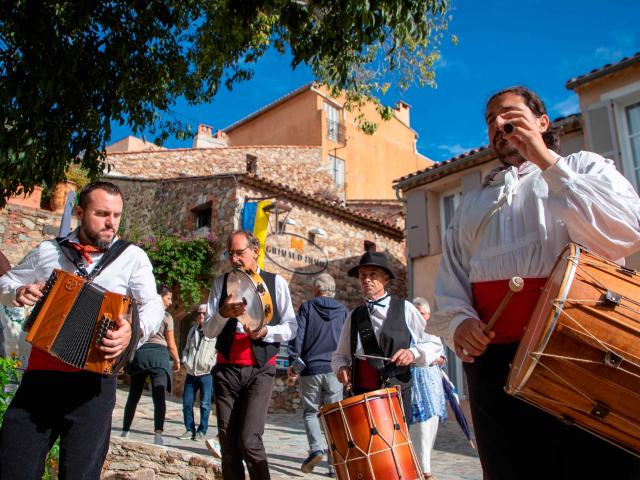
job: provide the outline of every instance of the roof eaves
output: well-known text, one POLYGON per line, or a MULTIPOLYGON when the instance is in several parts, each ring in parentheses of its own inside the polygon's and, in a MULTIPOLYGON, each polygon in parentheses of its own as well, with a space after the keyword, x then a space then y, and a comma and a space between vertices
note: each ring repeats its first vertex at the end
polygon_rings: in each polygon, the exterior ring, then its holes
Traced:
POLYGON ((235 129, 253 119, 272 109, 290 99, 313 87, 314 83, 310 82, 292 91, 257 110, 223 129, 223 132, 227 133, 235 129))
POLYGON ((605 65, 602 67, 595 69, 588 73, 570 79, 565 83, 566 88, 571 90, 597 79, 628 67, 636 63, 640 62, 640 52, 638 52, 630 57, 626 57, 615 63, 605 65))
MULTIPOLYGON (((406 175, 392 182, 396 187, 402 190, 406 190, 419 184, 428 183, 450 173, 491 161, 496 157, 491 146, 485 145, 444 161, 435 164, 422 170, 406 175)), ((564 133, 568 133, 582 129, 581 120, 581 113, 576 113, 553 120, 552 127, 560 130, 564 133)))
POLYGON ((238 177, 240 182, 278 192, 284 192, 284 197, 293 200, 304 205, 310 206, 324 211, 328 213, 373 229, 385 234, 392 238, 399 240, 405 239, 403 230, 388 222, 382 221, 374 217, 330 201, 321 199, 305 193, 300 190, 285 185, 256 175, 248 173, 238 177))

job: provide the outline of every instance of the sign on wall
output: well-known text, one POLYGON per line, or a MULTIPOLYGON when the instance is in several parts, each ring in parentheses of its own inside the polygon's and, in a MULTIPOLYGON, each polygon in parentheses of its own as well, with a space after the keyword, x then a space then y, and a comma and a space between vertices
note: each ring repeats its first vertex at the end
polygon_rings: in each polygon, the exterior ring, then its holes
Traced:
POLYGON ((270 234, 266 239, 265 252, 268 259, 279 267, 286 271, 303 275, 316 275, 326 270, 328 263, 328 258, 322 249, 311 240, 300 235, 289 233, 270 234))

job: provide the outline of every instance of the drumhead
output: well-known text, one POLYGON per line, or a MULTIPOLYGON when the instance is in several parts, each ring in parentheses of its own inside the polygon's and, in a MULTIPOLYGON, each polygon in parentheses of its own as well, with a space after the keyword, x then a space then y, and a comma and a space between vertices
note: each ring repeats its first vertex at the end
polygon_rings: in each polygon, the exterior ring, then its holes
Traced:
POLYGON ((375 390, 351 397, 343 399, 344 400, 321 406, 319 416, 325 415, 337 409, 344 408, 356 404, 364 402, 365 398, 370 399, 382 398, 398 396, 399 388, 395 386, 388 388, 375 390))
POLYGON ((253 330, 257 330, 263 326, 264 320, 264 306, 261 298, 251 277, 245 272, 236 269, 231 271, 227 276, 227 294, 232 294, 234 302, 241 301, 246 304, 246 310, 244 314, 238 317, 238 321, 245 325, 253 330))
POLYGON ((507 393, 514 394, 524 387, 536 365, 535 357, 530 353, 544 351, 551 334, 554 329, 562 309, 562 301, 566 296, 571 286, 580 250, 575 244, 569 244, 558 258, 554 267, 547 281, 529 322, 525 333, 520 343, 512 364, 506 387, 507 393), (554 305, 554 300, 561 300, 558 305, 554 305))

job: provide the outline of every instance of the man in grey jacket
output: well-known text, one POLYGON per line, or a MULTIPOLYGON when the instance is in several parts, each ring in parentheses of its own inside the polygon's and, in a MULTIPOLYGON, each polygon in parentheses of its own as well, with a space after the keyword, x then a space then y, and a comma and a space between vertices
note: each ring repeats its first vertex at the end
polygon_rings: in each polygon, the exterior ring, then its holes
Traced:
POLYGON ((179 438, 195 440, 197 437, 202 439, 206 437, 211 406, 213 387, 211 371, 216 362, 216 338, 209 338, 204 335, 202 328, 206 315, 207 304, 203 304, 198 307, 195 324, 188 333, 186 344, 182 354, 182 362, 187 371, 183 394, 183 413, 186 432, 179 438), (200 390, 200 422, 196 431, 193 408, 196 394, 200 390))

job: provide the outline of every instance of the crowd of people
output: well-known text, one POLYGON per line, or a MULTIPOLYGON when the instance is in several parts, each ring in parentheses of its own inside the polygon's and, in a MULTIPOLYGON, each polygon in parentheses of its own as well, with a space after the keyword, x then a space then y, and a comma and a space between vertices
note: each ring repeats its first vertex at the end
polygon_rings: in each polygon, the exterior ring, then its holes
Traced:
MULTIPOLYGON (((312 278, 309 298, 295 312, 287 280, 258 266, 260 245, 253 233, 238 229, 227 238, 228 267, 258 274, 270 299, 267 322, 255 329, 238 319, 247 314, 247 301, 227 290, 228 272, 215 278, 206 304, 199 305, 181 357, 175 343, 173 318, 165 311, 171 304, 171 291, 161 287, 158 291, 147 254, 135 245, 119 243, 117 233, 125 200, 117 185, 96 181, 81 191, 76 212, 80 226, 66 238, 42 242, 19 264, 0 277, 0 300, 4 305, 33 306, 45 293, 45 283, 54 269, 92 274, 93 281, 105 289, 133 297, 139 322, 139 339, 132 335, 133 324, 120 315, 98 344, 106 359, 118 359, 133 343, 137 349, 126 369, 131 383, 121 432, 128 434, 143 387, 150 377, 154 409, 155 443, 162 444, 166 392, 171 390, 172 376, 184 367, 186 375, 183 397, 185 439, 205 440, 214 454, 220 457, 224 480, 245 479, 245 467, 252 480, 270 479, 269 462, 262 438, 276 373, 276 357, 282 345, 288 345, 290 381, 299 381, 309 456, 301 460, 301 471, 308 473, 328 455, 318 417, 324 405, 393 386, 401 393, 401 413, 409 428, 416 460, 424 478, 432 478, 431 455, 439 424, 448 416, 441 374, 448 361, 443 344, 447 344, 464 365, 474 429, 485 480, 608 477, 614 464, 617 478, 640 478, 640 458, 595 436, 570 426, 503 391, 510 365, 545 280, 566 243, 577 242, 607 258, 618 261, 640 250, 640 198, 610 160, 586 151, 562 157, 543 102, 535 93, 521 86, 498 91, 486 104, 485 116, 491 144, 501 163, 477 189, 466 193, 445 234, 442 260, 436 279, 434 309, 420 296, 411 302, 389 293, 389 284, 396 276, 384 252, 367 251, 346 274, 358 280, 363 298, 352 310, 336 300, 336 280, 326 272, 312 278), (487 329, 511 277, 524 276, 527 294, 487 329), (216 413, 217 439, 207 433, 212 404, 216 413), (200 393, 200 420, 196 428, 193 404, 200 393), (118 243, 118 254, 110 255, 118 243)), ((48 448, 60 437, 60 477, 98 479, 108 449, 116 387, 116 376, 95 374, 67 364, 43 350, 33 348, 25 375, 4 417, 0 435, 0 480, 40 478, 48 448)))

